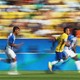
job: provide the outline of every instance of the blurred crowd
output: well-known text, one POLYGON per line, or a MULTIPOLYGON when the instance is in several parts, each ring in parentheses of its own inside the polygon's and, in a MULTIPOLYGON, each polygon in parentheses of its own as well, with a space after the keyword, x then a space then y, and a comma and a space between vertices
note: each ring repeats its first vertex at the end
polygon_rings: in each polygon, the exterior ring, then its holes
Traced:
POLYGON ((12 28, 12 27, 17 26, 19 26, 21 28, 21 32, 19 36, 19 38, 47 38, 43 35, 47 33, 52 33, 54 35, 58 35, 62 33, 63 29, 63 27, 69 26, 70 28, 74 28, 74 27, 78 28, 77 33, 77 37, 80 37, 80 29, 79 31, 80 27, 80 0, 0 0, 0 36, 1 40, 3 38, 7 38, 7 35, 11 32, 12 28))

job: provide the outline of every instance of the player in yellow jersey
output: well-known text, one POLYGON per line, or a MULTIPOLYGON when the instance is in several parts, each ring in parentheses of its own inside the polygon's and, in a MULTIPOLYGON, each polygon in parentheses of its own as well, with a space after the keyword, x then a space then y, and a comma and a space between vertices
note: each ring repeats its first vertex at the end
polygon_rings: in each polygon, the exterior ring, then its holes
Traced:
POLYGON ((65 44, 66 46, 70 46, 67 42, 68 36, 70 33, 70 29, 67 27, 64 28, 64 33, 56 39, 58 42, 58 44, 55 51, 56 52, 56 56, 57 60, 55 61, 49 62, 48 65, 50 71, 52 71, 52 66, 58 63, 58 62, 62 62, 64 61, 62 60, 67 58, 65 53, 63 52, 64 50, 65 44))

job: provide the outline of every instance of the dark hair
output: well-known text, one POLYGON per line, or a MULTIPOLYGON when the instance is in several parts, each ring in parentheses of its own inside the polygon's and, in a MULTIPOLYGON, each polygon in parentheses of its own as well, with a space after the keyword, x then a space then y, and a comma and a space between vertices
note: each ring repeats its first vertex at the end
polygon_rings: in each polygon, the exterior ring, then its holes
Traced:
POLYGON ((15 32, 16 29, 20 29, 18 26, 14 26, 13 28, 13 32, 15 32))
POLYGON ((74 28, 72 31, 72 35, 76 36, 76 30, 78 29, 74 28))
POLYGON ((65 27, 64 30, 65 33, 66 31, 69 27, 65 27))

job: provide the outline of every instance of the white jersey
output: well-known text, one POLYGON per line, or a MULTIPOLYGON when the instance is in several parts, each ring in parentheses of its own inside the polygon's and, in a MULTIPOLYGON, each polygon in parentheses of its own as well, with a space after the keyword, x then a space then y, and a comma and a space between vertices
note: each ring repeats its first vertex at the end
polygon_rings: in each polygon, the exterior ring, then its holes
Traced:
POLYGON ((70 45, 69 47, 65 46, 64 51, 67 55, 71 57, 74 57, 78 54, 75 54, 75 53, 72 49, 73 46, 76 45, 77 38, 75 36, 71 35, 70 36, 69 34, 68 41, 70 45))
POLYGON ((11 34, 8 36, 7 45, 7 47, 13 48, 8 44, 13 44, 15 41, 15 35, 13 33, 9 33, 11 34))
POLYGON ((65 49, 72 49, 72 48, 75 44, 76 46, 77 38, 72 35, 69 35, 68 40, 68 41, 70 45, 69 47, 65 46, 65 49))
POLYGON ((12 33, 10 33, 10 35, 8 37, 6 49, 5 51, 8 58, 8 59, 12 59, 16 57, 16 55, 14 51, 13 52, 13 47, 9 45, 12 44, 15 42, 15 35, 12 33))

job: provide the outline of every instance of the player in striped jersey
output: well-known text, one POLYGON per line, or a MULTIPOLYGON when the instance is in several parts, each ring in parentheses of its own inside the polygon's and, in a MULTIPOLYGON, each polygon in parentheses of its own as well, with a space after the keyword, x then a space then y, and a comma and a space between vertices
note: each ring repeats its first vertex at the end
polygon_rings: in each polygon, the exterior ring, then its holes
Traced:
POLYGON ((13 48, 17 48, 21 46, 22 44, 23 43, 17 44, 15 44, 15 36, 17 36, 19 34, 20 30, 20 28, 16 26, 14 27, 13 28, 13 32, 9 34, 7 41, 6 49, 5 52, 7 56, 7 59, 0 58, 0 61, 3 61, 11 64, 11 69, 8 73, 8 74, 13 75, 17 75, 18 74, 17 70, 17 66, 16 55, 14 51, 13 52, 13 48))
POLYGON ((64 53, 65 51, 67 55, 68 53, 68 57, 69 56, 76 61, 75 62, 78 72, 79 71, 80 73, 80 59, 78 59, 75 48, 76 48, 77 37, 76 36, 76 30, 78 29, 73 29, 72 31, 72 35, 71 33, 68 38, 68 43, 71 45, 68 47, 69 46, 65 46, 64 51, 64 53))

